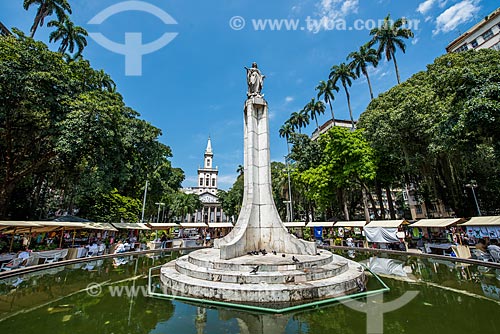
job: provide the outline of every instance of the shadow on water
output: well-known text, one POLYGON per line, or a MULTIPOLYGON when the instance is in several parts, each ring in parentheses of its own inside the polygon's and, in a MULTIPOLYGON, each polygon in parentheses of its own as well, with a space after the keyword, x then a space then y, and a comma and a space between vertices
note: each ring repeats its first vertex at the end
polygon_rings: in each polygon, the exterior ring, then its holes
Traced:
MULTIPOLYGON (((148 269, 169 261, 171 256, 130 256, 121 258, 103 260, 46 270, 3 280, 0 284, 0 333, 44 334, 113 333, 153 334, 176 333, 320 333, 343 333, 347 334, 367 333, 366 315, 342 304, 338 304, 281 315, 277 314, 264 314, 224 308, 218 308, 147 297, 144 293, 147 282, 148 269), (101 290, 95 293, 90 283, 100 283, 101 290)), ((391 290, 383 296, 385 302, 396 299, 408 291, 419 291, 417 297, 404 306, 384 315, 384 333, 423 333, 432 331, 441 334, 454 333, 500 333, 500 271, 486 267, 471 265, 458 265, 445 261, 402 256, 373 256, 356 251, 355 260, 362 262, 383 278, 391 290)))

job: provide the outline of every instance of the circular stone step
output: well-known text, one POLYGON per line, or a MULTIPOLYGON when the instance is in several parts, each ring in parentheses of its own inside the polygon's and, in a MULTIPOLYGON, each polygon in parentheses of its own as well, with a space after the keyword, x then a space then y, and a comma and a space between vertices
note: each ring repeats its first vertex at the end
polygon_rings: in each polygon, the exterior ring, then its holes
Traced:
POLYGON ((279 253, 276 255, 269 253, 266 255, 247 255, 229 260, 221 260, 218 249, 210 248, 196 251, 188 254, 188 261, 194 265, 204 268, 216 269, 226 271, 250 271, 254 266, 260 265, 259 271, 286 271, 299 269, 318 268, 323 266, 332 262, 333 258, 333 253, 323 250, 319 251, 317 256, 309 255, 285 254, 285 258, 279 253), (297 258, 298 262, 293 261, 293 257, 297 258))
MULTIPOLYGON (((275 271, 267 271, 261 270, 260 264, 256 273, 250 273, 253 268, 242 271, 228 271, 197 266, 188 261, 188 256, 184 256, 176 260, 176 270, 180 273, 190 277, 211 281, 216 281, 230 283, 235 283, 256 284, 264 282, 271 284, 282 283, 301 282, 312 281, 332 277, 340 274, 348 270, 348 265, 346 261, 336 263, 332 262, 322 267, 316 267, 299 269, 295 268, 289 270, 275 271)), ((263 269, 269 269, 269 266, 263 269)))
POLYGON ((358 263, 323 250, 319 256, 311 256, 293 255, 299 259, 300 263, 292 265, 280 256, 269 254, 265 256, 245 256, 229 260, 221 260, 213 255, 219 250, 207 249, 202 249, 170 262, 161 268, 161 277, 164 293, 171 295, 180 295, 204 299, 218 300, 230 302, 255 303, 292 303, 307 300, 332 298, 354 292, 359 290, 358 283, 365 280, 363 268, 358 263), (259 265, 259 269, 256 274, 251 274, 249 267, 259 265), (207 267, 199 266, 194 263, 205 263, 207 267), (329 260, 321 266, 316 263, 329 260), (230 268, 239 268, 245 270, 234 270, 230 268), (260 266, 266 270, 261 272, 260 266))

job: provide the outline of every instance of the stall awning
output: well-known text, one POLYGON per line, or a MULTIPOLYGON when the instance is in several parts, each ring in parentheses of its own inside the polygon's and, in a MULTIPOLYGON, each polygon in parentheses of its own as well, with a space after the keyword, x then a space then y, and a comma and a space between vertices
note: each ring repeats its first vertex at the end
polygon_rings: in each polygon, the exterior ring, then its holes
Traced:
POLYGON ((407 221, 405 220, 383 220, 379 221, 372 221, 364 227, 367 228, 379 227, 388 228, 396 228, 403 224, 407 224, 407 221))
POLYGON ((447 218, 443 219, 422 219, 410 225, 410 227, 428 227, 445 228, 449 226, 457 223, 463 219, 460 218, 447 218))
POLYGON ((210 228, 230 228, 234 227, 231 223, 227 222, 221 222, 217 223, 210 223, 208 224, 210 228))
POLYGON ((118 229, 140 230, 149 230, 150 228, 145 225, 146 224, 140 223, 112 223, 112 225, 118 229))
POLYGON ((287 227, 305 227, 306 225, 306 223, 304 222, 284 222, 284 226, 287 227))
POLYGON ((334 227, 363 227, 367 224, 366 221, 339 221, 334 224, 334 227))
POLYGON ((500 216, 482 216, 478 217, 473 217, 468 221, 464 223, 459 225, 460 226, 500 226, 500 216))
POLYGON ((24 233, 28 232, 33 231, 38 228, 41 228, 42 226, 36 223, 27 221, 0 221, 0 231, 5 234, 20 233, 24 233))
POLYGON ((331 227, 333 226, 334 222, 310 222, 305 226, 308 227, 331 227))
POLYGON ((159 230, 166 229, 174 227, 180 227, 180 225, 175 223, 150 223, 146 225, 151 228, 153 230, 159 230))
POLYGON ((6 227, 4 228, 15 227, 36 227, 41 226, 40 224, 32 222, 26 221, 0 221, 0 229, 6 227))
POLYGON ((207 224, 203 223, 180 223, 181 227, 186 228, 206 228, 207 226, 207 224))
POLYGON ((83 228, 88 229, 98 230, 107 231, 118 231, 117 229, 110 224, 108 223, 100 223, 91 222, 87 223, 82 223, 86 226, 83 228))

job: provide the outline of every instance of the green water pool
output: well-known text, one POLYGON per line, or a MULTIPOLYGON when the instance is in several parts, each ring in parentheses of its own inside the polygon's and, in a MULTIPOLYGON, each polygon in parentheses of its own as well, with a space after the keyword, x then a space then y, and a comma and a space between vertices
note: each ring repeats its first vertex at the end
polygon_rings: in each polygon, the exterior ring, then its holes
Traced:
MULTIPOLYGON (((340 303, 278 315, 261 313, 153 298, 146 295, 148 269, 169 262, 176 254, 159 256, 145 255, 103 260, 57 268, 0 280, 0 333, 45 334, 65 334, 94 333, 113 334, 220 333, 369 333, 366 314, 340 303)), ((380 275, 391 290, 383 295, 383 302, 395 300, 408 291, 417 291, 418 295, 407 304, 383 315, 383 332, 388 334, 397 333, 441 334, 454 333, 500 333, 500 270, 474 265, 457 265, 446 261, 403 256, 373 255, 358 252, 351 255, 380 275)), ((158 278, 153 278, 153 289, 160 289, 158 278)), ((376 280, 369 279, 368 288, 376 288, 376 280)), ((375 302, 364 298, 358 302, 375 302)))

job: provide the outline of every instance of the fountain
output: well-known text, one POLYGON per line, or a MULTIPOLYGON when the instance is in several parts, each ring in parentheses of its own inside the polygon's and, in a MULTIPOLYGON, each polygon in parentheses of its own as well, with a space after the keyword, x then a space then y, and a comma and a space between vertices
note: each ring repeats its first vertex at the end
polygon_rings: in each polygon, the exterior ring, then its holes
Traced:
POLYGON ((359 291, 360 286, 364 285, 365 277, 363 269, 359 264, 325 250, 317 250, 315 243, 299 239, 289 233, 283 224, 277 211, 272 195, 270 165, 268 105, 261 92, 264 78, 255 62, 251 68, 246 68, 248 89, 244 110, 244 199, 237 223, 231 232, 224 238, 215 240, 213 248, 195 251, 163 266, 161 270, 161 279, 165 293, 169 295, 179 295, 200 299, 237 303, 277 305, 292 305, 311 302, 315 300, 328 299, 359 291))

